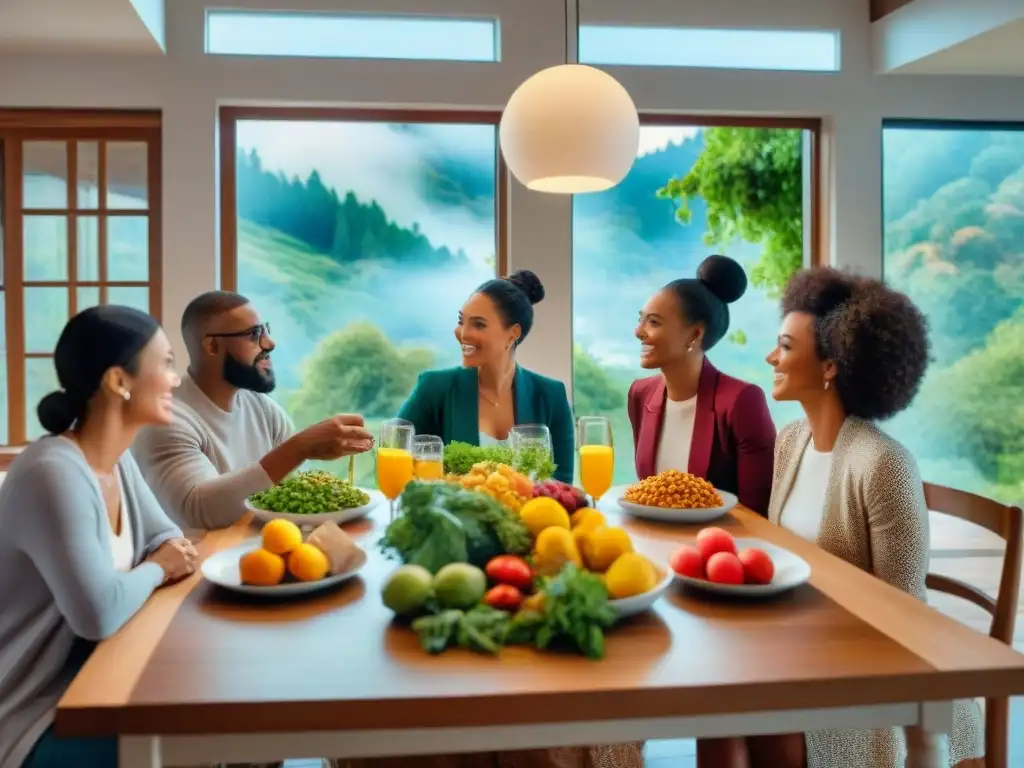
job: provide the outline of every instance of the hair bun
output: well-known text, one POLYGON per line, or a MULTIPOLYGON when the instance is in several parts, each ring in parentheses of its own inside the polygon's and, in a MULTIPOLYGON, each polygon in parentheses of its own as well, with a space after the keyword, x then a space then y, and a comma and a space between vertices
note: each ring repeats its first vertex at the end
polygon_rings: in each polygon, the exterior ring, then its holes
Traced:
POLYGON ((62 434, 72 427, 76 419, 75 410, 68 394, 63 391, 54 391, 43 397, 37 406, 37 414, 40 424, 50 433, 56 435, 62 434))
POLYGON ((531 305, 539 304, 545 297, 545 290, 543 285, 538 276, 533 272, 529 270, 517 270, 507 280, 520 289, 527 297, 531 305))
POLYGON ((717 297, 726 304, 733 303, 744 295, 748 283, 746 273, 738 262, 726 256, 717 254, 706 257, 697 270, 697 278, 717 297))

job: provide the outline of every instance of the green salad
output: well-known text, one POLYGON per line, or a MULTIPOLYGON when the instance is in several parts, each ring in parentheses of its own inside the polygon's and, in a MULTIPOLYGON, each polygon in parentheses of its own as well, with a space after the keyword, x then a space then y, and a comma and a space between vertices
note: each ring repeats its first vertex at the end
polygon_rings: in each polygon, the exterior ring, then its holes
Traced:
POLYGON ((527 446, 517 456, 512 448, 505 446, 477 446, 457 441, 453 441, 444 447, 444 471, 449 474, 467 475, 475 463, 495 462, 511 466, 517 471, 537 481, 549 479, 554 473, 556 466, 550 452, 538 446, 527 446))
POLYGON ((249 497, 250 504, 255 508, 269 512, 312 515, 332 512, 364 506, 369 503, 369 496, 365 492, 328 472, 321 470, 307 470, 291 475, 272 488, 249 497))

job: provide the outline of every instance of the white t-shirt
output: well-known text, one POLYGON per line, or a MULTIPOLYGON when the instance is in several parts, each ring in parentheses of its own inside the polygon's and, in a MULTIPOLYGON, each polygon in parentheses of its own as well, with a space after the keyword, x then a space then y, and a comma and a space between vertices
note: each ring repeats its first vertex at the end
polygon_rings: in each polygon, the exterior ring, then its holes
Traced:
POLYGON ((127 513, 124 486, 120 468, 115 468, 119 492, 119 524, 120 532, 116 534, 111 528, 111 546, 115 570, 122 572, 128 572, 133 568, 135 551, 131 517, 127 513))
POLYGON ((807 540, 812 542, 817 540, 823 514, 832 461, 833 452, 820 452, 814 448, 813 441, 809 441, 803 453, 789 494, 784 503, 780 517, 780 525, 807 540))
POLYGON ((684 401, 673 401, 666 398, 662 429, 657 453, 656 466, 657 473, 672 469, 682 472, 688 472, 688 465, 695 420, 697 396, 684 401))
POLYGON ((496 438, 480 430, 479 433, 479 437, 478 441, 480 447, 507 447, 509 444, 509 438, 502 439, 496 438))

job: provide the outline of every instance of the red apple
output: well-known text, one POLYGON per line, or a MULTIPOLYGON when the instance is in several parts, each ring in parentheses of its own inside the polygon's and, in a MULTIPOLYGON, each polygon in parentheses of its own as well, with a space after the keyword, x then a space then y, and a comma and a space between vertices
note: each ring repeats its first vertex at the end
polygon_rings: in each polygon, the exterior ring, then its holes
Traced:
POLYGON ((774 574, 774 565, 772 559, 764 550, 757 548, 748 548, 739 553, 738 558, 743 567, 746 584, 770 584, 774 574))
POLYGON ((693 545, 681 545, 671 557, 669 563, 673 571, 682 576, 701 580, 705 579, 704 564, 701 554, 693 545))
POLYGON ((714 527, 709 527, 701 530, 696 536, 695 544, 705 563, 709 561, 712 555, 721 552, 735 554, 737 550, 735 542, 731 534, 722 528, 714 527))
POLYGON ((714 583, 728 585, 742 585, 744 581, 744 569, 739 559, 735 554, 728 552, 716 552, 706 562, 707 579, 714 583))

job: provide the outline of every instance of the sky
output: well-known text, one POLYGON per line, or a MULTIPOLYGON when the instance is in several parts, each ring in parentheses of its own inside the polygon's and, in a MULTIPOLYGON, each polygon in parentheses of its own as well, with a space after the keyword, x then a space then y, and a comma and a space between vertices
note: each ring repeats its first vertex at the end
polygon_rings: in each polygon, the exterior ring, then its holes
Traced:
MULTIPOLYGON (((485 17, 473 19, 357 14, 230 10, 208 11, 206 50, 210 53, 244 55, 367 58, 492 62, 501 60, 499 21, 485 17)), ((579 31, 579 61, 586 64, 697 67, 786 71, 837 71, 839 67, 839 32, 832 30, 720 29, 582 25, 579 31)))

